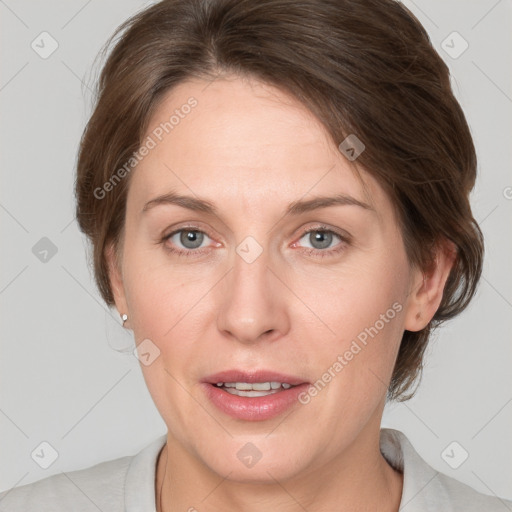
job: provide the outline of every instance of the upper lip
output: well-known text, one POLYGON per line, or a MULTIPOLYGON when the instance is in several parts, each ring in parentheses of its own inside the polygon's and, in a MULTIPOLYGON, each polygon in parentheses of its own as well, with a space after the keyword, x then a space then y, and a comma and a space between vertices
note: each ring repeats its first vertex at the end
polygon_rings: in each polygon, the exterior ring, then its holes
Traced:
POLYGON ((203 382, 212 384, 223 383, 243 383, 251 383, 274 382, 286 383, 292 385, 297 385, 305 383, 306 381, 299 377, 288 375, 278 372, 263 369, 250 371, 246 370, 231 369, 219 372, 208 376, 204 378, 203 382))

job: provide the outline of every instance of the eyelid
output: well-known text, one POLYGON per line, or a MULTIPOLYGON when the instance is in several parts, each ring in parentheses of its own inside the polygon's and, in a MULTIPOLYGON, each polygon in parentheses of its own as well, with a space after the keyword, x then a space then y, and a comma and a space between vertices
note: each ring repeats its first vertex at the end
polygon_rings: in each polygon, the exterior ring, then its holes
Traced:
POLYGON ((343 230, 337 228, 331 227, 325 224, 318 224, 318 225, 306 227, 307 228, 302 228, 300 235, 297 240, 298 240, 308 233, 317 231, 328 232, 332 233, 336 235, 343 241, 347 243, 352 243, 352 237, 347 231, 343 230))
POLYGON ((180 225, 174 226, 170 228, 171 230, 166 234, 162 236, 162 239, 167 239, 171 237, 175 234, 181 231, 187 230, 191 231, 195 231, 203 233, 211 239, 215 239, 212 235, 209 230, 196 224, 189 223, 189 224, 180 225))

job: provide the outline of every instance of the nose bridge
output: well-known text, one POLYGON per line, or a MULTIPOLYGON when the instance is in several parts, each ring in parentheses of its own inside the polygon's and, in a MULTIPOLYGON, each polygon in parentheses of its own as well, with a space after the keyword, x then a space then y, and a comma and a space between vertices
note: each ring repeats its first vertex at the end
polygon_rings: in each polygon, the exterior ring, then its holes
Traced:
POLYGON ((219 330, 231 335, 240 342, 249 343, 261 339, 264 333, 267 337, 282 334, 288 329, 286 306, 282 293, 279 289, 280 284, 270 269, 272 264, 270 252, 253 237, 248 236, 237 245, 233 260, 232 270, 228 274, 222 288, 217 319, 219 330))

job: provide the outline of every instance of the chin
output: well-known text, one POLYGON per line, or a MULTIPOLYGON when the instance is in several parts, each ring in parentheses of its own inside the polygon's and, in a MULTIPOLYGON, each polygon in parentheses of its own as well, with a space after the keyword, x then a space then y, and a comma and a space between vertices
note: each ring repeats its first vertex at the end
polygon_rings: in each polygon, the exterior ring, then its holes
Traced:
POLYGON ((289 480, 306 470, 312 464, 312 458, 308 454, 312 453, 312 448, 305 445, 304 440, 294 440, 288 436, 276 436, 272 438, 266 438, 266 434, 256 436, 243 436, 227 439, 224 444, 217 442, 205 452, 195 452, 198 458, 215 473, 231 481, 242 483, 265 484, 275 484, 275 480, 282 481, 289 480), (286 442, 282 439, 286 437, 286 442))

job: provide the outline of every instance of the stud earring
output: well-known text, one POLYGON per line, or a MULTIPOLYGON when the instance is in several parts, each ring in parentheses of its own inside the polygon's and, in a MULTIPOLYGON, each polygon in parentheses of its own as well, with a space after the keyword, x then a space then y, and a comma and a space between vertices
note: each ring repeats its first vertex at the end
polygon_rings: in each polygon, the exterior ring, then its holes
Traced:
POLYGON ((121 316, 122 322, 123 328, 124 326, 124 325, 128 318, 128 315, 127 314, 122 314, 121 316))

